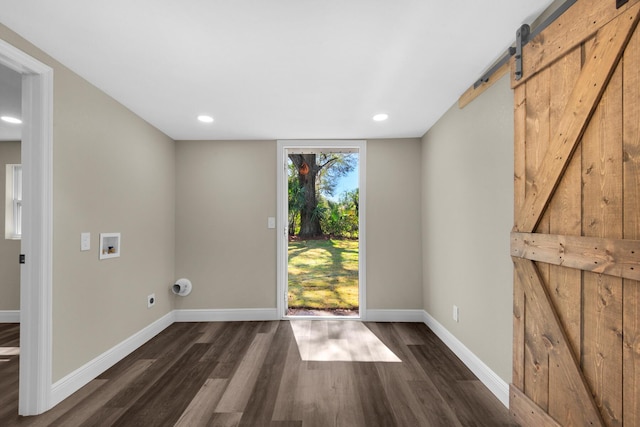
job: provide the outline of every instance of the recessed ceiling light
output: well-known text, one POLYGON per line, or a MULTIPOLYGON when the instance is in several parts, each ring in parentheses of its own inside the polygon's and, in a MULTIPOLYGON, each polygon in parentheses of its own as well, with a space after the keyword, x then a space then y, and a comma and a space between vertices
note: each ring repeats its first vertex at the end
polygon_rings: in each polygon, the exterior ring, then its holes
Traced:
POLYGON ((373 120, 379 122, 387 120, 389 116, 385 113, 381 113, 373 116, 373 120))
POLYGON ((20 124, 23 122, 19 119, 14 117, 8 116, 1 116, 0 119, 5 122, 13 124, 20 124))
POLYGON ((198 118, 199 121, 206 123, 211 123, 214 121, 213 117, 206 115, 199 115, 198 118))

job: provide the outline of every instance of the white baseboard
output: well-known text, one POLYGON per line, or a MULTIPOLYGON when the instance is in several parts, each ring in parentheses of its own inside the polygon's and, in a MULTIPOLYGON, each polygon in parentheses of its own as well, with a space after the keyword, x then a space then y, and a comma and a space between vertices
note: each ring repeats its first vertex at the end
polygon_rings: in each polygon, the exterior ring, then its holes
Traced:
POLYGON ((423 315, 424 311, 419 309, 411 310, 401 310, 379 309, 367 309, 365 321, 378 322, 406 322, 419 323, 424 321, 423 315))
POLYGON ((462 361, 478 378, 502 403, 505 407, 509 408, 509 387, 507 383, 494 372, 449 331, 427 312, 423 310, 423 321, 462 361))
MULTIPOLYGON (((251 321, 279 320, 276 308, 267 309, 226 309, 174 310, 58 381, 51 387, 51 408, 88 383, 175 322, 251 321)), ((367 310, 366 320, 378 322, 424 322, 462 361, 497 398, 508 408, 509 399, 509 385, 497 375, 461 342, 428 313, 422 310, 367 310)), ((0 322, 4 319, 19 319, 19 311, 0 311, 0 322)))
POLYGON ((0 310, 0 323, 20 323, 20 310, 0 310))
POLYGON ((174 312, 172 311, 97 357, 53 384, 51 391, 51 407, 53 407, 111 367, 172 324, 175 318, 174 312))
POLYGON ((51 407, 56 405, 94 379, 175 322, 244 321, 278 320, 277 311, 274 307, 273 309, 230 309, 208 310, 174 310, 128 338, 53 384, 51 390, 51 407))
POLYGON ((174 310, 175 318, 175 322, 205 322, 228 321, 264 321, 279 320, 276 308, 269 308, 265 309, 194 309, 174 310))

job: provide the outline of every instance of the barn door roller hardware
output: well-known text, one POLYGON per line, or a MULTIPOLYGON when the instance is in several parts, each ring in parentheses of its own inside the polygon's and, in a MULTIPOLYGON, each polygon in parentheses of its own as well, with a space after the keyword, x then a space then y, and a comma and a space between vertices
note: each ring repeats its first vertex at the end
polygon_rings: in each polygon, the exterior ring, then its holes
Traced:
MULTIPOLYGON (((523 25, 517 30, 515 47, 510 47, 500 60, 496 63, 478 80, 474 84, 474 89, 489 81, 490 77, 503 65, 509 61, 510 57, 516 55, 516 62, 515 79, 519 81, 522 77, 522 47, 546 28, 574 4, 578 0, 567 0, 561 5, 549 16, 532 31, 528 25, 523 25), (518 68, 518 61, 521 66, 518 68), (526 36, 523 34, 526 30, 526 36), (523 30, 525 26, 527 29, 523 30)), ((616 0, 617 8, 629 1, 627 0, 616 0)))
POLYGON ((524 24, 516 32, 515 62, 515 79, 518 80, 522 79, 523 72, 522 53, 524 45, 528 44, 530 33, 530 25, 524 24))

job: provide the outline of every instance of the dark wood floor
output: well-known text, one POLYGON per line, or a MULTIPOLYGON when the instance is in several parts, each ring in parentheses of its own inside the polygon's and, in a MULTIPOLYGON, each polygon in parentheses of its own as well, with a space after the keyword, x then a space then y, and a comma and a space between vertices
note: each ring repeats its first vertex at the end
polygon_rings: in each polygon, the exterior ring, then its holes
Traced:
MULTIPOLYGON (((401 362, 363 362, 383 353, 369 337, 359 342, 361 333, 348 321, 318 320, 309 327, 304 351, 299 350, 290 322, 176 323, 47 413, 34 417, 17 417, 18 355, 0 355, 0 426, 258 426, 281 427, 336 426, 498 426, 515 425, 507 410, 424 324, 404 323, 364 323, 394 354, 401 362), (346 358, 353 361, 313 361, 300 359, 322 351, 321 359, 346 358)), ((18 325, 0 324, 0 347, 18 347, 18 325)), ((296 324, 296 334, 302 328, 296 324)))

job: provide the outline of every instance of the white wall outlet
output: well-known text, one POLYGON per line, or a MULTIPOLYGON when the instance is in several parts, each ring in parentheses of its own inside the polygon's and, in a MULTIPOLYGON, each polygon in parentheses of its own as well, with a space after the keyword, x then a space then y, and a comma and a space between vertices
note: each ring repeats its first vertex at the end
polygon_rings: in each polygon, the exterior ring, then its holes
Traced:
POLYGON ((150 308, 155 305, 156 299, 155 300, 155 295, 154 293, 147 296, 147 308, 150 308))
POLYGON ((90 249, 90 244, 91 236, 89 232, 85 232, 81 233, 81 251, 89 251, 90 249))
POLYGON ((458 306, 454 305, 453 308, 453 320, 457 322, 459 322, 459 310, 458 306))
POLYGON ((276 221, 275 217, 268 217, 268 227, 269 229, 273 229, 276 228, 276 221))

